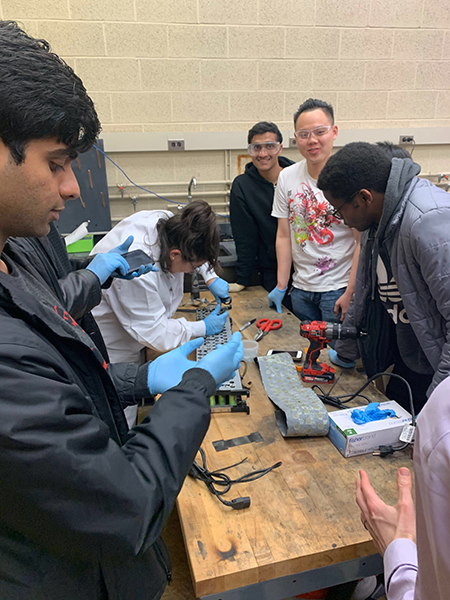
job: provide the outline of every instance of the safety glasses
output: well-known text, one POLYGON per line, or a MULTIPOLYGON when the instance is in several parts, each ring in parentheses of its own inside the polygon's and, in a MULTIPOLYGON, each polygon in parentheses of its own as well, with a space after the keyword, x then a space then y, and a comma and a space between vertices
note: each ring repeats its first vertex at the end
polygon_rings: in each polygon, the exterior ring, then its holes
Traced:
POLYGON ((327 126, 319 126, 311 130, 302 129, 295 132, 294 135, 297 139, 304 141, 308 140, 311 135, 314 135, 314 137, 319 138, 325 135, 332 129, 333 125, 327 126))
POLYGON ((258 156, 264 149, 267 154, 272 155, 276 154, 280 150, 281 144, 280 142, 265 142, 263 143, 253 143, 248 145, 248 154, 251 156, 258 156))

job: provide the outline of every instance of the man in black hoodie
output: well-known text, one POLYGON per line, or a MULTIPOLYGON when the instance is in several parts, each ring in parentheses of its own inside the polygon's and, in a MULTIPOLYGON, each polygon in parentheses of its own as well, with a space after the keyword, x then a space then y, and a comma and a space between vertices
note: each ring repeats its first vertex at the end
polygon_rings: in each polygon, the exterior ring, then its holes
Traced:
POLYGON ((248 131, 248 152, 253 162, 246 164, 245 173, 236 177, 232 186, 230 201, 230 211, 231 223, 237 251, 236 284, 231 284, 229 292, 238 292, 250 285, 251 277, 255 269, 261 270, 263 287, 270 292, 277 284, 277 266, 275 244, 277 229, 277 219, 271 216, 274 193, 279 174, 284 167, 294 164, 291 160, 281 156, 283 137, 278 127, 274 123, 262 121, 256 124, 248 131))

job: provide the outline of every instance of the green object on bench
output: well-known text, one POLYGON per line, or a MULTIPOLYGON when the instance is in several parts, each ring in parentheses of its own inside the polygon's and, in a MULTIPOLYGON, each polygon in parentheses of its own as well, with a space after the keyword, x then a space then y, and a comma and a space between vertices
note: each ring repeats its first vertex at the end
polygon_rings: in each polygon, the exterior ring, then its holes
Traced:
POLYGON ((237 405, 237 401, 236 397, 229 395, 220 395, 216 394, 216 395, 210 397, 210 405, 211 407, 220 406, 235 406, 237 405))
POLYGON ((70 255, 70 253, 76 253, 89 252, 93 249, 94 243, 93 234, 89 234, 80 240, 74 243, 67 246, 67 251, 70 255))

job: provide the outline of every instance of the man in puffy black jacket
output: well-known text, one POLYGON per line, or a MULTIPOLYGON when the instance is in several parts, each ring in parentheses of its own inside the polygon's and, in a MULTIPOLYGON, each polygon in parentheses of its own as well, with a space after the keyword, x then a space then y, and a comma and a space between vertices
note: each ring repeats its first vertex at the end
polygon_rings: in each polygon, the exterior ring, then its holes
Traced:
POLYGON ((70 314, 83 328, 90 336, 107 361, 109 362, 106 348, 99 329, 90 311, 100 303, 101 297, 101 290, 110 286, 112 281, 111 276, 102 284, 94 271, 86 268, 92 261, 92 257, 80 258, 69 257, 64 239, 59 232, 57 226, 52 221, 48 235, 43 237, 17 238, 10 238, 9 243, 20 248, 50 287, 52 291, 61 301, 70 314))
POLYGON ((270 292, 277 284, 277 266, 275 245, 277 230, 277 219, 271 216, 274 193, 279 174, 284 167, 294 164, 292 160, 281 156, 283 137, 278 127, 274 123, 262 121, 254 125, 248 132, 248 151, 252 161, 246 165, 244 173, 237 176, 233 182, 230 198, 230 218, 237 252, 236 283, 231 285, 230 292, 237 292, 250 285, 252 275, 255 270, 260 270, 262 274, 262 285, 270 292))
MULTIPOLYGON (((122 408, 137 404, 144 399, 154 401, 148 389, 147 380, 148 363, 143 365, 126 363, 111 364, 103 338, 91 311, 101 301, 101 290, 111 284, 111 277, 102 285, 94 272, 85 268, 93 258, 82 259, 69 257, 64 241, 55 224, 50 222, 50 232, 46 237, 10 238, 8 244, 10 248, 14 249, 30 263, 28 269, 36 270, 70 315, 88 334, 108 365, 108 371, 113 380, 122 408)), ((168 381, 165 389, 177 383, 168 381)))
MULTIPOLYGON (((210 422, 209 397, 217 386, 235 370, 242 355, 239 338, 212 353, 185 373, 179 385, 163 394, 147 419, 129 433, 120 402, 104 358, 89 336, 67 311, 66 305, 17 244, 7 242, 9 237, 36 237, 48 235, 50 221, 56 221, 67 200, 78 197, 79 189, 70 164, 79 152, 88 150, 101 128, 94 107, 79 78, 57 56, 50 53, 47 43, 32 39, 11 22, 0 22, 0 283, 0 484, 0 598, 11 600, 40 600, 44 598, 79 600, 158 600, 170 576, 169 561, 159 535, 210 422)), ((163 372, 149 367, 147 382, 149 390, 158 389, 163 372)), ((174 365, 161 363, 164 368, 173 369, 174 365)))

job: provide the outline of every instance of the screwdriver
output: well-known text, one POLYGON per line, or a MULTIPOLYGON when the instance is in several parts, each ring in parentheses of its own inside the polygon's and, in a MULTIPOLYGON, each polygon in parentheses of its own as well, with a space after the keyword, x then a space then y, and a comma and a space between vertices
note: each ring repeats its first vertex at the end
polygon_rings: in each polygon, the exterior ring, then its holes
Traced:
POLYGON ((251 320, 242 326, 239 330, 239 332, 241 332, 253 324, 256 320, 256 318, 251 320))

